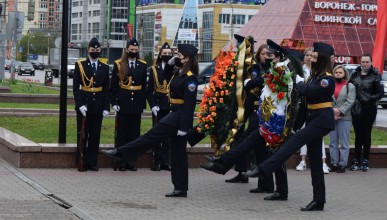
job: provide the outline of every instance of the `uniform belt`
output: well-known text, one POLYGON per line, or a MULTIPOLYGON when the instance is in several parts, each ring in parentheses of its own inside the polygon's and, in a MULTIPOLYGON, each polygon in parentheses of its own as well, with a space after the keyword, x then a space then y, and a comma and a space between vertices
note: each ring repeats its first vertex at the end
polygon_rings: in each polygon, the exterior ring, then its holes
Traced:
POLYGON ((160 89, 156 88, 155 91, 161 93, 168 94, 168 90, 166 89, 160 89))
POLYGON ((170 98, 170 103, 173 104, 184 104, 184 100, 182 99, 176 99, 170 98))
POLYGON ((120 85, 120 88, 128 90, 141 90, 142 89, 142 85, 136 86, 130 86, 124 85, 120 85))
POLYGON ((332 102, 324 102, 322 103, 312 104, 308 104, 308 109, 319 109, 332 107, 332 102))
POLYGON ((102 91, 102 87, 88 87, 82 86, 81 89, 82 91, 91 92, 100 92, 102 91))

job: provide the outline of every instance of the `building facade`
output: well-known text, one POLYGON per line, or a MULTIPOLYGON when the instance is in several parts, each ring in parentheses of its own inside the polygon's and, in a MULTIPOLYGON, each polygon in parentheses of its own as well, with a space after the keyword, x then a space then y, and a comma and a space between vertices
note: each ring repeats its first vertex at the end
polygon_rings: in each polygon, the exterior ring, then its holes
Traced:
MULTIPOLYGON (((233 38, 233 34, 236 33, 260 10, 262 6, 257 4, 209 3, 203 4, 199 4, 197 12, 197 18, 198 44, 199 52, 198 57, 199 61, 209 61, 213 60, 228 41, 233 38)), ((183 44, 184 40, 178 40, 178 29, 185 25, 194 24, 191 22, 181 22, 183 15, 183 5, 167 4, 159 4, 155 5, 149 5, 138 7, 136 11, 137 17, 137 39, 140 39, 142 48, 143 55, 150 53, 157 55, 159 48, 164 42, 168 42, 172 47, 176 47, 178 42, 183 44)), ((189 28, 195 29, 195 25, 189 28)))

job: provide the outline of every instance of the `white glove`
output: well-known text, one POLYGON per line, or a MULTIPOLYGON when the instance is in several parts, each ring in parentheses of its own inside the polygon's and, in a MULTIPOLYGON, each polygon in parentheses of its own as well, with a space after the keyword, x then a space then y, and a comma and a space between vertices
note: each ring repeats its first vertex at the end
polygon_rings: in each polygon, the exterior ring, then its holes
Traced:
POLYGON ((157 116, 158 111, 160 110, 159 106, 155 106, 151 109, 154 116, 157 116))
POLYGON ((297 75, 296 78, 296 83, 303 82, 304 82, 304 78, 300 77, 302 76, 297 75))
POLYGON ((112 108, 117 112, 121 111, 120 110, 120 107, 117 105, 113 105, 112 108))
POLYGON ((176 57, 172 57, 168 62, 169 65, 174 65, 175 63, 175 61, 176 57))
POLYGON ((82 115, 85 116, 86 116, 87 109, 88 108, 84 105, 79 108, 79 109, 82 115))
POLYGON ((178 129, 177 136, 184 136, 188 133, 187 132, 179 130, 178 129))
POLYGON ((105 110, 103 110, 103 116, 105 116, 109 115, 109 111, 105 110))

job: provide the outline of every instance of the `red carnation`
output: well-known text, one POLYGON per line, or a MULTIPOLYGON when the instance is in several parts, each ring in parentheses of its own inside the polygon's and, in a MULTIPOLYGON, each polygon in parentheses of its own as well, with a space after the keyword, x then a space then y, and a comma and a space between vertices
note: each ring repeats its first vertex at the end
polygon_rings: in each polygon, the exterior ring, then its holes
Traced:
POLYGON ((280 100, 284 98, 285 94, 284 92, 280 92, 277 94, 277 98, 280 100))

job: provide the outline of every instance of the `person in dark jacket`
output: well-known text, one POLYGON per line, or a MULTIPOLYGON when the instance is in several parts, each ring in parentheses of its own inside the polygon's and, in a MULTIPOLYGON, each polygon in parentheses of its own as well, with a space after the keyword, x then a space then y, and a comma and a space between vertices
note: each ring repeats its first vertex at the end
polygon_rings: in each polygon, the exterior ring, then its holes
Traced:
MULTIPOLYGON (((159 54, 156 60, 155 65, 150 68, 150 72, 149 77, 147 91, 147 99, 150 107, 152 111, 152 118, 153 126, 157 123, 168 114, 170 110, 168 94, 171 79, 165 79, 163 72, 168 61, 172 58, 173 52, 169 45, 166 41, 160 49, 159 54)), ((156 145, 153 149, 153 163, 150 169, 154 171, 167 170, 171 170, 170 164, 169 153, 169 140, 163 140, 161 143, 156 145)))
POLYGON ((353 107, 352 108, 352 123, 354 127, 355 135, 355 157, 349 170, 361 170, 365 172, 369 170, 369 155, 371 143, 371 133, 374 121, 375 121, 377 113, 377 103, 382 97, 384 93, 383 87, 381 83, 381 76, 372 65, 372 57, 368 53, 361 56, 361 66, 357 68, 350 78, 349 82, 356 86, 356 99, 353 107), (362 154, 363 150, 363 158, 361 158, 362 154), (353 111, 357 109, 360 111, 353 111))
POLYGON ((193 125, 194 112, 196 103, 197 87, 198 64, 195 58, 197 54, 198 49, 192 45, 186 44, 179 44, 177 57, 171 59, 163 73, 173 73, 171 81, 169 94, 170 100, 170 106, 171 112, 161 120, 145 134, 131 142, 114 149, 102 151, 104 154, 117 160, 132 161, 137 159, 141 155, 166 138, 171 138, 171 170, 172 182, 175 188, 172 192, 165 195, 167 197, 187 197, 188 185, 188 163, 186 150, 187 142, 187 132, 193 125), (178 67, 172 72, 173 65, 178 67))
POLYGON ((96 38, 92 38, 89 43, 88 50, 89 55, 88 58, 80 60, 75 63, 75 68, 73 82, 73 90, 75 102, 75 108, 77 115, 77 143, 79 144, 80 133, 82 125, 82 118, 85 117, 85 132, 84 137, 86 137, 84 141, 84 170, 98 171, 97 157, 98 155, 100 140, 100 135, 103 117, 109 115, 109 70, 108 66, 98 60, 101 50, 100 44, 96 38))
MULTIPOLYGON (((111 102, 112 108, 116 111, 117 123, 117 146, 123 145, 135 139, 140 136, 141 120, 141 115, 146 104, 146 91, 147 65, 145 61, 139 59, 139 45, 136 39, 128 41, 126 48, 120 59, 115 61, 112 74, 110 87, 111 95, 111 102)), ((136 163, 134 161, 124 164, 120 164, 119 170, 124 171, 127 169, 133 171, 137 170, 136 163)))

